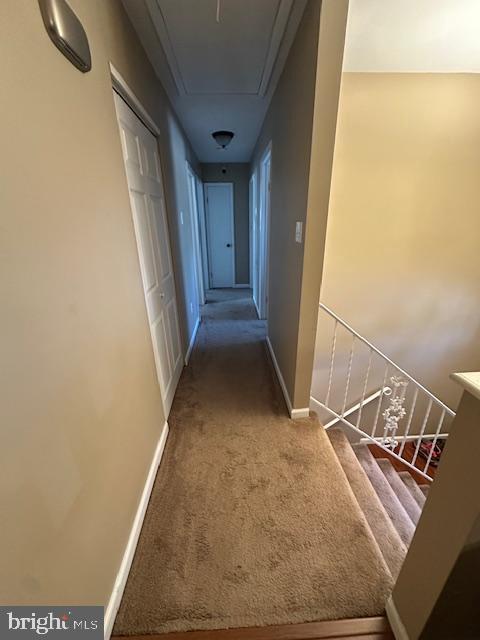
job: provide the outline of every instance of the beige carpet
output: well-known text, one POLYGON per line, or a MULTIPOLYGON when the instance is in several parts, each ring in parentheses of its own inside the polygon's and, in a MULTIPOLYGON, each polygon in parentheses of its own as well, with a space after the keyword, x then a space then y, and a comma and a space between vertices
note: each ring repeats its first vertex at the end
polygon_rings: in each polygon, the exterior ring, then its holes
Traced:
POLYGON ((255 319, 252 301, 246 292, 214 292, 207 306, 189 367, 183 373, 169 420, 171 432, 152 495, 133 565, 114 629, 116 635, 159 633, 172 631, 280 624, 381 614, 391 586, 391 577, 322 427, 312 419, 293 422, 289 418, 265 348, 263 323, 255 319))
POLYGON ((337 427, 328 429, 328 437, 334 449, 359 505, 363 512, 392 576, 396 579, 404 560, 407 550, 370 481, 354 452, 342 428, 337 427))

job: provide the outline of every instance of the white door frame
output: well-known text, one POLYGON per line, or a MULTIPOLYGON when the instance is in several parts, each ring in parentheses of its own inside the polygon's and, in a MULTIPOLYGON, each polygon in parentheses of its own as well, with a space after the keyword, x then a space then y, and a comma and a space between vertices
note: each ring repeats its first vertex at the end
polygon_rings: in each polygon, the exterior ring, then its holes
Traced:
POLYGON ((195 273, 199 303, 204 305, 206 300, 205 296, 203 270, 202 256, 200 235, 199 226, 199 218, 197 192, 197 177, 188 161, 186 161, 186 167, 189 195, 189 199, 192 228, 192 239, 195 256, 195 273))
POLYGON ((204 185, 206 208, 205 206, 206 218, 206 224, 208 253, 209 275, 209 287, 212 287, 211 275, 210 248, 211 244, 210 239, 210 224, 209 215, 208 192, 208 186, 216 186, 229 187, 231 204, 230 208, 231 216, 232 240, 232 272, 233 276, 232 277, 233 281, 231 286, 235 288, 236 276, 236 270, 235 266, 236 262, 235 253, 236 253, 235 240, 235 229, 234 206, 234 186, 233 182, 205 182, 204 185))
POLYGON ((268 319, 268 300, 269 278, 269 260, 270 238, 270 211, 271 207, 270 196, 271 172, 272 142, 270 142, 262 155, 260 162, 259 207, 259 303, 258 308, 260 319, 268 319), (269 168, 267 180, 267 164, 269 168))
POLYGON ((209 272, 208 255, 205 210, 204 184, 198 176, 196 178, 198 212, 199 232, 201 247, 201 253, 203 270, 203 279, 204 293, 209 289, 209 272))
POLYGON ((158 140, 160 134, 160 130, 154 120, 143 106, 141 102, 112 63, 109 63, 110 73, 113 87, 118 94, 123 98, 128 105, 135 113, 143 123, 158 140))
POLYGON ((253 284, 253 231, 254 215, 255 181, 254 174, 251 174, 249 182, 249 287, 252 288, 253 284))
POLYGON ((249 185, 250 205, 251 231, 250 233, 251 245, 251 259, 250 282, 252 290, 252 297, 259 318, 260 314, 258 300, 258 292, 259 272, 258 268, 259 262, 259 248, 258 225, 259 220, 258 211, 258 172, 256 167, 250 177, 249 185))

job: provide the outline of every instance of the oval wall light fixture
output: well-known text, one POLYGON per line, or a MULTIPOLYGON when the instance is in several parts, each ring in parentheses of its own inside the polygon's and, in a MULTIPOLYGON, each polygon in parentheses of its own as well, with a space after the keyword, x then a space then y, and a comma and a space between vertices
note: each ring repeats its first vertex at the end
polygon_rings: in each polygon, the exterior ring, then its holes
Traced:
POLYGON ((216 143, 222 148, 225 149, 231 142, 234 136, 234 133, 230 131, 216 131, 211 134, 216 143))

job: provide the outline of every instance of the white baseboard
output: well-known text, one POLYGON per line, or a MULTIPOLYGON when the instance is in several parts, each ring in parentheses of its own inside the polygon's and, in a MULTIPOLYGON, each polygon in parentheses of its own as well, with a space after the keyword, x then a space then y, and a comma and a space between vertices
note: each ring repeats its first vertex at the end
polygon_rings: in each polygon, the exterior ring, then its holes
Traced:
POLYGON ((394 602, 391 596, 388 600, 385 608, 387 617, 391 627, 396 640, 409 640, 409 637, 398 612, 394 603, 394 602))
POLYGON ((304 408, 296 409, 291 409, 290 411, 290 415, 292 419, 296 419, 305 418, 309 417, 310 413, 310 411, 308 407, 304 408))
POLYGON ((234 288, 249 289, 251 288, 250 284, 233 284, 234 288))
POLYGON ((200 325, 201 320, 200 317, 198 317, 193 331, 192 334, 189 346, 185 357, 185 365, 187 366, 191 355, 196 338, 197 333, 200 325))
POLYGON ((268 336, 266 336, 266 341, 269 351, 276 373, 279 382, 282 390, 289 414, 292 419, 297 419, 302 418, 309 417, 309 407, 305 408, 295 409, 293 407, 279 366, 270 340, 268 336))
POLYGON ((155 451, 133 523, 122 560, 105 613, 104 620, 104 636, 105 640, 109 640, 113 627, 114 623, 121 601, 135 552, 146 511, 157 472, 163 453, 169 430, 167 422, 165 422, 158 442, 155 451))

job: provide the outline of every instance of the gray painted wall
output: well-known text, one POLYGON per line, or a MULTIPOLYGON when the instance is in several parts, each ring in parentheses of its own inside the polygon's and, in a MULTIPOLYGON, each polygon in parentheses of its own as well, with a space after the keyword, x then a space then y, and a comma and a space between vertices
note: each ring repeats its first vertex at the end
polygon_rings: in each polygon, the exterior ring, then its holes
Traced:
POLYGON ((249 266, 249 187, 250 167, 248 163, 207 163, 201 165, 202 176, 203 182, 233 182, 234 194, 234 216, 235 238, 235 284, 249 284, 250 279, 249 266), (222 169, 227 170, 223 174, 222 169))

